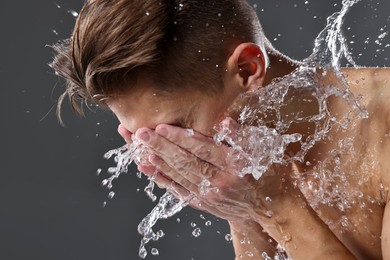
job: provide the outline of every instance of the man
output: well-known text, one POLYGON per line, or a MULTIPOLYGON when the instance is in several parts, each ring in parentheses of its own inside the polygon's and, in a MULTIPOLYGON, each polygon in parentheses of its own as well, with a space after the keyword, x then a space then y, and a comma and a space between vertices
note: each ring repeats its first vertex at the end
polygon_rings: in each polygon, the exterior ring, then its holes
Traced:
MULTIPOLYGON (((192 196, 191 206, 227 220, 230 225, 237 259, 255 259, 275 255, 277 243, 284 248, 289 257, 296 259, 375 259, 390 257, 389 240, 389 209, 387 209, 390 163, 386 156, 390 153, 390 88, 389 69, 343 69, 353 95, 363 97, 360 103, 367 108, 368 118, 353 117, 346 131, 339 122, 352 110, 341 98, 327 97, 324 101, 332 115, 330 120, 340 124, 329 129, 328 138, 320 136, 304 156, 302 161, 295 160, 273 165, 257 180, 250 175, 238 176, 237 171, 243 161, 232 160, 233 148, 226 144, 217 145, 213 139, 215 125, 222 122, 227 128, 240 131, 239 115, 243 107, 257 108, 259 98, 250 98, 256 91, 289 74, 301 65, 277 52, 263 35, 258 19, 244 0, 202 1, 88 0, 80 13, 71 39, 54 47, 57 54, 52 66, 68 83, 67 90, 59 101, 59 109, 65 96, 69 97, 75 109, 81 111, 78 102, 95 102, 112 110, 121 122, 119 132, 129 144, 136 139, 149 148, 150 154, 146 162, 139 165, 139 170, 147 175, 154 175, 155 183, 181 197, 192 196), (212 190, 204 193, 205 181, 212 190), (347 146, 354 152, 340 152, 347 146), (189 134, 188 128, 195 130, 194 134, 189 134)), ((270 128, 276 127, 275 118, 293 118, 284 133, 289 134, 299 133, 303 140, 307 140, 316 132, 316 124, 309 120, 297 120, 304 118, 313 118, 321 108, 314 100, 316 85, 304 90, 293 88, 286 94, 289 101, 281 107, 277 116, 273 112, 258 115, 270 128)), ((338 85, 338 78, 331 73, 325 73, 319 68, 317 72, 320 85, 338 85)), ((293 143, 284 150, 285 157, 293 157, 303 148, 297 143, 293 143)))

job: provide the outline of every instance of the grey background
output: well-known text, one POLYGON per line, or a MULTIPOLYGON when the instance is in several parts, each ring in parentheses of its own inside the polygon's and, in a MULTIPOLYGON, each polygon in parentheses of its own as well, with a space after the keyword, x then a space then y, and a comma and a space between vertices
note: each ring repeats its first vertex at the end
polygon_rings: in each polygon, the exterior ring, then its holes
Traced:
MULTIPOLYGON (((101 157, 107 150, 121 146, 123 142, 116 132, 117 122, 111 113, 97 110, 82 120, 70 111, 68 103, 64 105, 66 127, 61 127, 56 121, 53 108, 59 95, 63 89, 63 81, 57 79, 47 65, 52 57, 52 50, 46 46, 68 37, 75 20, 68 10, 79 10, 82 4, 80 0, 56 0, 24 1, 2 0, 0 4, 0 220, 0 259, 54 259, 58 260, 89 259, 99 260, 118 259, 137 259, 140 238, 136 230, 138 223, 155 205, 146 197, 142 190, 146 183, 145 179, 139 180, 134 173, 123 175, 114 185, 115 196, 103 209, 102 204, 107 199, 108 191, 101 186, 101 180, 108 176, 103 172, 114 162, 105 160, 101 157), (95 175, 98 168, 104 169, 100 176, 95 175)), ((341 1, 297 1, 267 0, 261 1, 253 0, 267 35, 281 51, 297 59, 305 58, 312 50, 314 38, 325 25, 326 17, 341 8, 341 1)), ((146 259, 233 259, 232 246, 223 238, 228 231, 226 223, 206 214, 205 218, 213 223, 208 228, 198 212, 186 209, 172 219, 160 222, 159 226, 167 234, 164 238, 150 246, 158 248, 160 256, 149 255, 146 259), (192 222, 202 229, 202 234, 198 239, 191 236, 192 222)), ((374 43, 379 35, 390 30, 390 2, 385 0, 375 1, 364 0, 351 9, 344 26, 349 40, 356 42, 350 46, 358 64, 366 66, 389 66, 390 47, 384 47, 389 43, 390 36, 384 37, 382 46, 374 43)))

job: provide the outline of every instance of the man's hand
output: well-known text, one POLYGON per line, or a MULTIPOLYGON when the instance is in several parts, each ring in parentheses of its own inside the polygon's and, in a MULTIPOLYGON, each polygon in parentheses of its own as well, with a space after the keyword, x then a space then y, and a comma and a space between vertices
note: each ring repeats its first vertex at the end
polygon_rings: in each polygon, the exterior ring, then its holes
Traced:
POLYGON ((139 169, 149 175, 158 172, 154 178, 157 184, 162 188, 166 188, 174 193, 184 197, 192 194, 191 206, 208 212, 222 218, 229 220, 235 220, 250 219, 262 209, 264 209, 264 214, 270 214, 264 206, 267 195, 259 194, 259 191, 264 192, 264 188, 268 187, 278 189, 279 185, 273 185, 265 187, 263 181, 257 181, 250 175, 242 177, 238 176, 239 170, 237 163, 232 160, 235 151, 226 145, 217 145, 214 140, 197 132, 191 133, 188 129, 162 124, 154 130, 141 127, 134 136, 151 150, 149 158, 150 166, 140 165, 139 169))

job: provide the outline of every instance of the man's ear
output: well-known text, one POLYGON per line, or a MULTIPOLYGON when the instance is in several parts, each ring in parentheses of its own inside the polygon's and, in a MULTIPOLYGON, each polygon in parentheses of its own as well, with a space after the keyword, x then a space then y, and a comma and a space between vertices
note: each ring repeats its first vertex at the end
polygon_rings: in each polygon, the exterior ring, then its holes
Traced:
POLYGON ((232 55, 229 57, 227 65, 227 71, 230 77, 234 77, 241 87, 246 91, 254 89, 262 85, 265 75, 265 58, 263 53, 257 45, 253 43, 242 43, 236 47, 232 55))

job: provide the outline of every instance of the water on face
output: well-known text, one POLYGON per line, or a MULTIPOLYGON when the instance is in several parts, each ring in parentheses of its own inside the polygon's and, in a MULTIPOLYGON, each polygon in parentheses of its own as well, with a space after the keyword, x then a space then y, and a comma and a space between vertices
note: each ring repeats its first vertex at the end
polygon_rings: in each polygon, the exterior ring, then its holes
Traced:
MULTIPOLYGON (((216 143, 226 142, 234 151, 231 160, 241 162, 238 174, 244 176, 250 173, 257 181, 274 164, 286 164, 296 161, 304 163, 304 157, 317 142, 328 136, 330 131, 337 125, 343 129, 347 129, 353 117, 366 118, 368 113, 359 105, 358 100, 352 93, 340 69, 341 60, 346 59, 353 67, 355 64, 348 50, 346 40, 342 32, 344 18, 349 9, 360 0, 344 0, 341 11, 330 16, 327 21, 327 25, 315 40, 315 46, 311 55, 301 63, 297 69, 288 75, 274 80, 270 84, 242 97, 250 99, 254 98, 258 100, 255 106, 242 106, 239 122, 242 126, 239 131, 233 131, 226 127, 216 126, 217 133, 214 137, 216 143), (285 117, 282 112, 283 108, 291 102, 289 93, 302 90, 309 92, 312 98, 305 102, 317 102, 318 113, 308 115, 302 114, 297 114, 292 117, 285 117), (331 97, 343 99, 350 106, 350 112, 340 119, 335 116, 328 107, 327 100, 331 97), (313 133, 305 137, 298 133, 286 133, 292 124, 297 123, 308 122, 314 125, 313 133), (331 73, 337 78, 337 84, 329 85, 321 83, 321 78, 331 73), (298 143, 301 149, 294 154, 285 155, 288 145, 298 143), (259 116, 272 114, 272 127, 267 127, 269 118, 259 116)), ((155 241, 165 235, 162 231, 153 232, 153 227, 159 219, 164 219, 172 216, 186 206, 192 197, 178 199, 168 192, 162 196, 157 204, 153 209, 141 222, 137 228, 142 237, 139 254, 144 259, 148 253, 144 246, 150 241, 155 241)), ((109 158, 113 156, 117 166, 109 169, 110 177, 103 181, 103 185, 111 189, 113 180, 119 177, 121 173, 127 172, 128 166, 134 161, 137 165, 147 158, 147 149, 135 141, 133 144, 124 146, 106 153, 105 158, 109 158)), ((340 210, 344 210, 349 204, 350 196, 361 196, 361 192, 356 191, 351 195, 340 193, 340 189, 330 189, 324 184, 318 192, 319 196, 312 204, 322 204, 337 205, 340 210)), ((331 178, 346 178, 334 156, 331 160, 318 163, 315 172, 320 176, 330 164, 334 165, 332 174, 326 177, 331 178)), ((339 141, 339 149, 333 150, 334 154, 354 153, 351 147, 352 140, 347 139, 339 141)), ((156 200, 153 190, 154 185, 152 177, 145 191, 152 200, 156 200)), ((277 259, 286 259, 287 257, 283 252, 283 248, 279 245, 277 259)), ((195 237, 201 236, 201 230, 197 227, 192 231, 195 237)), ((344 216, 340 223, 348 223, 348 219, 344 216)), ((152 254, 157 255, 159 251, 153 247, 152 254)), ((262 255, 266 259, 272 259, 267 255, 262 255)), ((226 239, 231 240, 231 235, 227 235, 226 239)), ((188 136, 192 135, 193 131, 188 131, 188 136)))

